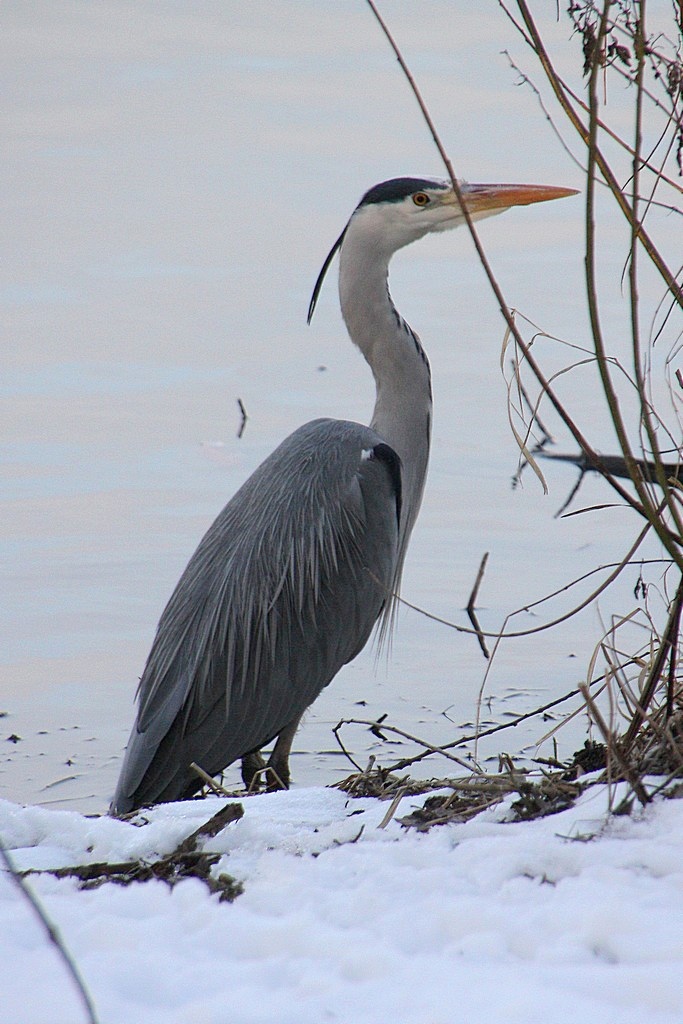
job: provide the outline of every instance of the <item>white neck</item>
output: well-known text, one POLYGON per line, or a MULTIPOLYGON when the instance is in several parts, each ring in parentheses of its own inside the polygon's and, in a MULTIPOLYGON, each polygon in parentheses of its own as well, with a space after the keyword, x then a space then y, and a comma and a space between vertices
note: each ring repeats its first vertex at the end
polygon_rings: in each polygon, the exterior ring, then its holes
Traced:
POLYGON ((417 337, 403 320, 393 304, 388 289, 388 265, 393 252, 381 250, 352 217, 341 246, 339 288, 342 314, 352 341, 358 346, 372 370, 376 385, 376 402, 370 426, 398 453, 402 463, 402 510, 397 585, 408 540, 420 507, 429 457, 432 402, 429 363, 417 337))

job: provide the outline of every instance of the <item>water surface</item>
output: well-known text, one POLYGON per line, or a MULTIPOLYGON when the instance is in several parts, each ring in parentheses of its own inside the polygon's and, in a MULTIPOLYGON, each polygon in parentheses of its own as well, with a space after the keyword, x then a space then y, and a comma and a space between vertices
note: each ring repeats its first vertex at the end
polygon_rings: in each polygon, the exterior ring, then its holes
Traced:
MULTIPOLYGON (((439 159, 393 58, 364 5, 305 2, 184 5, 165 0, 155 5, 6 3, 1 37, 6 125, 2 146, 3 258, 0 279, 4 332, 2 390, 2 697, 0 794, 12 799, 101 811, 109 800, 133 715, 133 695, 160 612, 200 536, 235 489, 284 436, 304 420, 326 414, 367 421, 373 402, 371 375, 344 335, 333 279, 326 285, 311 328, 304 324, 309 295, 322 260, 364 189, 400 173, 441 174, 439 159), (238 397, 250 416, 241 440, 238 397)), ((510 488, 517 460, 498 363, 504 329, 469 240, 463 231, 424 241, 396 257, 391 286, 397 305, 419 332, 431 357, 435 396, 433 456, 424 504, 405 569, 404 597, 460 624, 482 554, 491 554, 479 601, 482 626, 499 629, 504 616, 597 564, 621 557, 634 529, 627 512, 617 510, 560 521, 552 518, 574 480, 570 470, 550 467, 548 498, 528 472, 522 490, 510 488)), ((382 5, 425 93, 460 175, 473 180, 524 180, 581 186, 581 178, 500 52, 519 45, 497 8, 438 2, 421 5, 391 0, 382 5)), ((297 739, 293 770, 297 783, 330 783, 349 771, 330 729, 343 716, 380 716, 433 742, 445 742, 473 721, 486 667, 476 640, 404 610, 388 661, 369 649, 343 671, 311 710, 297 739)), ((480 230, 509 301, 553 334, 587 341, 581 289, 581 200, 570 200, 493 219, 480 230)), ((551 633, 501 645, 487 681, 483 719, 499 722, 574 688, 603 629, 594 608, 551 633)), ((612 447, 605 415, 586 376, 566 388, 600 447, 612 447)), ((481 757, 530 746, 550 725, 538 721, 482 745, 481 757)), ((365 730, 351 729, 344 738, 361 764, 373 752, 386 761, 411 747, 383 746, 365 730)), ((602 614, 631 609, 634 572, 602 614)), ((586 482, 581 502, 605 500, 600 484, 586 482)), ((617 245, 606 257, 607 269, 624 258, 617 245)), ((583 724, 561 746, 583 740, 583 724)), ((550 24, 554 39, 568 33, 550 24)), ((523 613, 521 625, 541 620, 523 613)))

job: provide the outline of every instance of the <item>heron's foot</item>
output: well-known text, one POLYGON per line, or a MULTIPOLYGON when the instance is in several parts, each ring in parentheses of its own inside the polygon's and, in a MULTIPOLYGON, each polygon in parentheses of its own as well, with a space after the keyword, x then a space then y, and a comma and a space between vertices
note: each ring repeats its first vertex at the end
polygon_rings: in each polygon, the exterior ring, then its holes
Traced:
POLYGON ((241 763, 241 771, 243 782, 249 792, 260 792, 263 781, 268 792, 289 789, 290 781, 289 757, 292 744, 301 716, 299 715, 281 730, 267 764, 264 760, 259 749, 255 749, 242 756, 241 763))
POLYGON ((290 774, 288 756, 282 757, 276 757, 277 750, 274 750, 268 762, 264 775, 266 783, 266 791, 272 792, 289 789, 290 783, 290 774))
POLYGON ((281 730, 268 762, 268 770, 266 780, 267 791, 275 791, 290 788, 290 779, 289 758, 294 737, 301 718, 300 713, 281 730))
POLYGON ((261 788, 261 782, 266 768, 266 764, 261 754, 260 750, 255 750, 243 755, 241 762, 241 773, 243 782, 246 788, 250 792, 258 792, 261 788))
POLYGON ((241 772, 244 785, 249 793, 260 792, 264 787, 266 791, 271 792, 289 788, 290 775, 289 771, 288 760, 271 756, 267 764, 259 751, 253 751, 243 756, 241 764, 241 772))

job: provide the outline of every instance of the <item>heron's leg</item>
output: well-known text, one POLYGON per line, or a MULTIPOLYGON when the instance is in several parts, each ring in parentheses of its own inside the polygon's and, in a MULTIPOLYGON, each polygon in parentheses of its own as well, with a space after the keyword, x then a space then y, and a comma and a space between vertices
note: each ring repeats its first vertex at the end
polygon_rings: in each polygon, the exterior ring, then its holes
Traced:
POLYGON ((268 766, 273 771, 268 773, 267 790, 274 791, 283 788, 288 789, 290 782, 289 757, 294 737, 300 722, 302 715, 299 715, 281 731, 268 762, 268 766))
POLYGON ((243 783, 248 790, 254 791, 260 789, 260 774, 266 766, 263 758, 259 749, 255 749, 244 755, 241 760, 241 772, 243 783))

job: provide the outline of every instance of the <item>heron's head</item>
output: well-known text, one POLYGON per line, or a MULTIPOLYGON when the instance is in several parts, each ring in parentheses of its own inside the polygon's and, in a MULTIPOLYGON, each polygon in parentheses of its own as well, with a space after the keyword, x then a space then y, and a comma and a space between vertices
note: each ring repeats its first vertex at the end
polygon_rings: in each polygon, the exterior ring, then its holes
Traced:
MULTIPOLYGON (((309 309, 309 323, 313 312, 324 276, 335 254, 342 244, 347 232, 362 233, 363 238, 380 256, 388 259, 392 253, 429 233, 455 228, 465 220, 462 206, 450 180, 437 178, 399 177, 377 184, 365 193, 324 263, 315 288, 309 309)), ((460 182, 461 196, 472 220, 479 220, 503 212, 513 206, 526 205, 574 195, 577 190, 555 186, 504 184, 475 184, 460 182)))
MULTIPOLYGON (((357 224, 366 234, 376 236, 376 241, 384 250, 392 252, 430 233, 454 228, 463 222, 465 218, 460 201, 448 179, 402 177, 380 183, 367 191, 356 208, 349 224, 357 224)), ((473 221, 503 212, 513 206, 526 205, 572 195, 576 190, 551 186, 504 184, 475 184, 460 182, 461 197, 473 221)))

